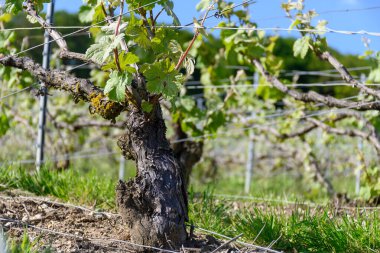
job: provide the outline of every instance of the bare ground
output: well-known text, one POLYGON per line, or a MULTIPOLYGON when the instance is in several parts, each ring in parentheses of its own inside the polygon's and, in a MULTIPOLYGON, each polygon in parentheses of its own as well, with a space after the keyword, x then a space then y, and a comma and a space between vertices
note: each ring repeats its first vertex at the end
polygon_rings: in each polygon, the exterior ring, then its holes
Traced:
MULTIPOLYGON (((32 196, 27 196, 8 191, 4 192, 0 195, 0 227, 3 227, 7 237, 12 239, 21 240, 26 229, 30 238, 34 243, 34 249, 38 251, 48 248, 55 252, 135 252, 137 248, 141 249, 142 246, 132 245, 129 241, 129 235, 126 231, 120 216, 114 213, 96 212, 91 209, 52 201, 47 198, 43 198, 32 196)), ((198 234, 193 238, 182 252, 210 252, 217 248, 224 243, 210 236, 198 234)), ((235 247, 233 243, 230 243, 217 252, 258 252, 251 248, 239 249, 235 247)), ((172 249, 164 250, 145 248, 154 252, 174 252, 172 249)))

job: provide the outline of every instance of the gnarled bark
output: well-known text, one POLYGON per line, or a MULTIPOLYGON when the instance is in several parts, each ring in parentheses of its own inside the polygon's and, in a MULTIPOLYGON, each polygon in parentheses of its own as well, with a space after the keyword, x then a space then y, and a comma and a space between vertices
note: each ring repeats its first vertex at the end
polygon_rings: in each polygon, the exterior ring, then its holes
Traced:
POLYGON ((117 202, 119 211, 127 225, 130 231, 132 241, 141 244, 159 247, 180 247, 186 238, 185 221, 188 219, 187 214, 187 196, 180 170, 180 165, 177 161, 166 137, 166 128, 162 116, 160 107, 157 105, 152 115, 148 117, 138 110, 129 111, 126 125, 127 133, 119 139, 118 143, 125 157, 135 159, 137 170, 137 176, 128 182, 119 181, 117 188, 117 202))
POLYGON ((181 166, 174 154, 166 137, 166 130, 160 106, 156 104, 152 113, 147 114, 132 105, 128 107, 127 103, 116 103, 106 98, 102 90, 87 80, 71 76, 64 72, 53 70, 46 70, 27 57, 7 56, 0 59, 0 64, 15 67, 28 71, 41 81, 45 83, 47 87, 63 90, 72 94, 75 99, 89 102, 92 113, 97 113, 104 118, 113 120, 123 111, 127 111, 127 118, 125 122, 126 134, 119 139, 118 144, 126 157, 135 160, 138 173, 136 177, 127 183, 120 181, 116 190, 119 212, 128 226, 133 242, 144 245, 160 247, 179 247, 185 242, 186 236, 185 222, 188 218, 187 213, 187 195, 181 172, 181 166))

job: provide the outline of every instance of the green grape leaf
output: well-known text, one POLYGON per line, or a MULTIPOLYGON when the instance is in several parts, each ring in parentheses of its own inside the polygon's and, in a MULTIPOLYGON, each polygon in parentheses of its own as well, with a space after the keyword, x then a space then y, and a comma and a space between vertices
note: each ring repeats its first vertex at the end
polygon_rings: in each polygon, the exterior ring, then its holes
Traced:
POLYGON ((109 0, 110 3, 112 7, 115 7, 113 8, 118 7, 121 3, 121 1, 119 0, 109 0))
POLYGON ((209 116, 205 129, 212 133, 215 133, 219 127, 223 125, 226 121, 225 114, 220 110, 215 110, 217 111, 213 111, 209 116))
POLYGON ((211 2, 209 1, 211 0, 201 0, 196 6, 196 10, 198 11, 202 10, 202 11, 206 10, 209 6, 211 2))
POLYGON ((188 97, 183 97, 185 98, 182 98, 180 102, 181 102, 182 107, 189 112, 192 111, 193 107, 194 109, 196 105, 195 100, 188 97))
POLYGON ((301 20, 299 19, 295 19, 291 24, 289 27, 289 29, 292 29, 298 25, 301 24, 301 20))
POLYGON ((164 83, 163 93, 165 96, 166 97, 175 97, 177 94, 178 96, 179 88, 179 84, 176 80, 177 78, 175 74, 176 73, 172 73, 166 76, 164 83))
POLYGON ((163 6, 167 15, 172 17, 173 19, 173 24, 176 26, 180 26, 181 24, 178 17, 176 15, 173 10, 174 5, 172 1, 170 0, 163 2, 163 6))
MULTIPOLYGON (((130 73, 134 73, 136 72, 135 68, 134 68, 130 66, 129 65, 133 64, 139 61, 139 57, 134 54, 130 52, 128 52, 122 51, 119 55, 118 57, 120 66, 122 71, 126 71, 130 73)), ((106 64, 102 66, 102 70, 106 71, 107 70, 117 70, 117 68, 116 64, 114 60, 111 60, 106 64)))
POLYGON ((124 34, 120 34, 116 36, 112 35, 103 36, 99 41, 99 42, 92 45, 87 49, 86 53, 86 57, 101 65, 104 63, 109 56, 113 50, 115 48, 119 45, 121 41, 124 37, 124 34))
POLYGON ((176 54, 182 54, 183 52, 181 45, 177 42, 179 41, 174 40, 170 40, 168 47, 168 49, 169 49, 171 53, 176 54))
POLYGON ((94 13, 92 17, 92 21, 95 23, 99 22, 104 21, 106 17, 105 16, 104 12, 103 11, 102 4, 100 3, 98 4, 97 4, 94 10, 94 13))
POLYGON ((167 98, 176 96, 178 94, 180 82, 182 76, 176 71, 173 63, 168 59, 162 61, 153 63, 144 69, 144 75, 147 81, 147 88, 149 92, 154 93, 161 93, 167 98))
POLYGON ((376 83, 380 82, 380 67, 379 67, 377 68, 376 68, 370 71, 369 76, 368 74, 368 79, 366 79, 370 82, 376 83))
POLYGON ((5 7, 5 11, 8 13, 16 14, 21 11, 22 11, 23 7, 23 0, 6 0, 4 7, 5 7))
POLYGON ((83 0, 84 3, 88 5, 96 5, 98 1, 99 0, 83 0))
POLYGON ((125 95, 126 87, 132 83, 132 77, 130 73, 120 73, 116 71, 112 71, 114 72, 111 72, 109 80, 106 83, 105 90, 104 88, 104 93, 107 94, 110 99, 119 102, 123 102, 125 99, 125 95))
POLYGON ((134 42, 138 44, 141 48, 147 49, 151 47, 151 42, 149 38, 147 33, 147 29, 144 28, 143 22, 142 20, 138 20, 132 12, 130 16, 130 18, 126 28, 126 34, 128 34, 128 38, 129 37, 134 40, 134 42))
POLYGON ((125 66, 137 63, 139 61, 139 57, 136 55, 130 52, 124 52, 123 50, 123 52, 119 54, 119 60, 122 70, 125 66))
POLYGON ((100 38, 99 42, 92 45, 87 49, 86 53, 86 57, 89 59, 90 59, 99 64, 103 64, 106 59, 108 56, 109 55, 105 55, 105 50, 109 45, 110 41, 108 39, 107 40, 108 36, 102 36, 104 37, 100 38))
POLYGON ((153 107, 153 105, 147 101, 144 100, 144 102, 143 100, 141 106, 144 112, 150 113, 152 111, 153 107))
POLYGON ((148 48, 151 46, 151 42, 146 33, 144 30, 139 29, 140 31, 134 40, 135 40, 135 42, 143 48, 147 49, 148 48))
POLYGON ((80 22, 85 23, 91 23, 93 19, 93 17, 95 13, 95 8, 88 6, 81 6, 79 12, 78 17, 80 21, 80 22))
POLYGON ((287 12, 291 12, 290 11, 295 9, 298 10, 302 10, 304 8, 303 1, 293 2, 288 1, 290 2, 286 3, 282 3, 281 7, 287 12))
POLYGON ((294 55, 295 57, 300 56, 302 59, 305 58, 306 55, 309 49, 310 44, 310 40, 311 40, 309 36, 305 36, 301 38, 296 40, 293 46, 294 55))

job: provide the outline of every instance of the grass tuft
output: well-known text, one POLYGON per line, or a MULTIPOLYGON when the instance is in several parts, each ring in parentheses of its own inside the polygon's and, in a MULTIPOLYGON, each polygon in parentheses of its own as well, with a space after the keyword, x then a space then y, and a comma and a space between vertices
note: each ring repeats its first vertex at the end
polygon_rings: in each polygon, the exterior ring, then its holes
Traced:
MULTIPOLYGON (((369 211, 357 210, 346 212, 339 211, 329 206, 313 208, 302 205, 281 205, 274 202, 262 203, 231 201, 214 197, 213 191, 209 189, 198 195, 193 190, 189 195, 189 216, 191 224, 231 237, 244 233, 243 240, 262 246, 267 246, 276 241, 272 248, 286 252, 380 252, 380 212, 376 210, 369 211)), ((95 170, 88 172, 80 172, 73 169, 61 172, 51 171, 45 168, 36 173, 28 172, 21 168, 9 167, 2 167, 0 171, 0 183, 6 188, 15 188, 25 190, 40 195, 50 195, 75 204, 95 205, 99 208, 111 210, 115 208, 115 190, 116 178, 98 174, 95 170)), ((221 188, 218 193, 224 193, 221 188)))
POLYGON ((10 188, 25 190, 35 194, 44 196, 49 195, 68 201, 79 204, 94 205, 98 208, 105 209, 111 209, 115 208, 115 189, 116 181, 109 177, 103 177, 97 174, 95 170, 89 172, 84 174, 72 169, 60 172, 41 167, 40 171, 31 173, 21 168, 3 167, 0 170, 0 183, 10 188))
POLYGON ((287 252, 380 252, 380 211, 364 212, 357 210, 350 213, 337 214, 329 207, 320 208, 318 210, 307 207, 295 207, 290 210, 285 206, 275 206, 267 207, 258 206, 250 207, 246 205, 239 207, 239 203, 223 200, 214 200, 211 193, 205 193, 198 199, 193 197, 190 206, 190 222, 197 226, 222 234, 232 237, 238 234, 244 233, 243 240, 263 246, 269 245, 276 241, 273 248, 287 252))

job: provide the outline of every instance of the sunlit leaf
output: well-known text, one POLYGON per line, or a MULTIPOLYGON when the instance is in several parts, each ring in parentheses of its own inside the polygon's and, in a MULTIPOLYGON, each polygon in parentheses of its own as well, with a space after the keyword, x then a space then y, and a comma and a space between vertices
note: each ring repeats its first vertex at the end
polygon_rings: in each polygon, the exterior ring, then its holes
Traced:
POLYGON ((294 55, 295 57, 300 56, 302 59, 305 58, 306 55, 309 49, 310 43, 310 38, 309 36, 305 36, 301 38, 296 40, 294 43, 293 47, 294 55))

